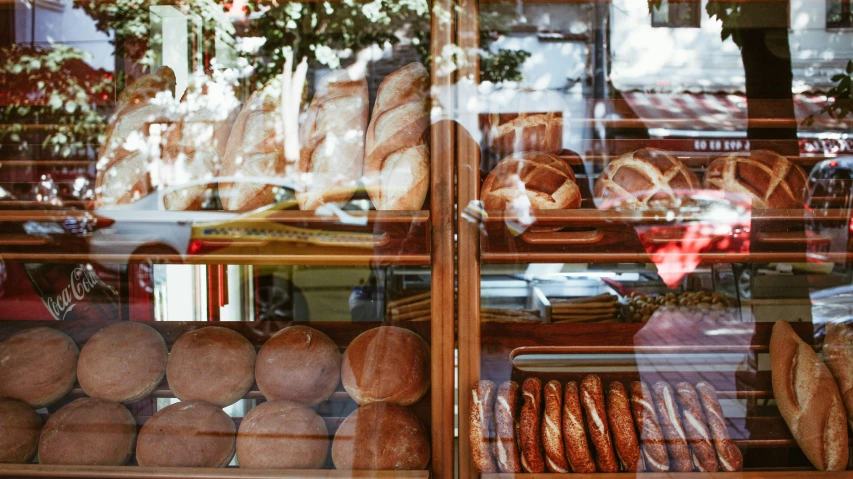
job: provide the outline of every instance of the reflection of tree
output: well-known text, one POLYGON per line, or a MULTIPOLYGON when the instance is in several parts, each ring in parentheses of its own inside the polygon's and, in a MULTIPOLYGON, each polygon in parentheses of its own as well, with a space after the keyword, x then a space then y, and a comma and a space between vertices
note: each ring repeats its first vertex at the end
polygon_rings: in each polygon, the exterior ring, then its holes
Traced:
POLYGON ((515 15, 514 11, 491 10, 481 12, 479 16, 479 36, 481 49, 480 58, 480 81, 498 83, 505 81, 519 82, 523 80, 523 76, 519 70, 522 65, 532 54, 524 50, 514 50, 500 49, 495 53, 490 52, 489 47, 490 43, 501 36, 508 34, 515 15))
MULTIPOLYGON (((793 76, 788 31, 789 1, 767 0, 759 3, 751 1, 734 3, 710 1, 706 8, 709 15, 722 21, 722 40, 730 38, 740 47, 745 74, 748 124, 747 137, 752 140, 797 140, 797 131, 792 89, 793 76), (769 127, 767 120, 779 121, 780 127, 769 127)), ((799 150, 796 141, 783 141, 774 146, 782 154, 797 154, 799 150)))
POLYGON ((37 47, 15 45, 10 48, 0 49, 0 58, 5 59, 0 65, 0 94, 3 98, 0 114, 0 138, 11 144, 26 146, 31 137, 24 132, 24 125, 48 124, 42 143, 49 152, 66 157, 83 153, 87 146, 97 145, 105 126, 104 117, 97 110, 97 104, 106 104, 112 96, 112 75, 102 70, 93 70, 85 61, 87 53, 65 45, 56 45, 48 49, 37 47))
MULTIPOLYGON (((827 92, 827 104, 821 109, 820 114, 826 114, 836 120, 841 120, 847 117, 853 110, 853 60, 848 60, 845 71, 832 76, 831 81, 837 84, 827 92)), ((807 125, 813 124, 815 115, 811 115, 803 121, 807 125)))

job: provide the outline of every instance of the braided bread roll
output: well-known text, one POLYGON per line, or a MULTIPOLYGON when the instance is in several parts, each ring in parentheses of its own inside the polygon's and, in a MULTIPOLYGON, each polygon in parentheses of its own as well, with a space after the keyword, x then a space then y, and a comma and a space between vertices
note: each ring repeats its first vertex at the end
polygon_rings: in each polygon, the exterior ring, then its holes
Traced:
POLYGON ((99 206, 129 204, 152 192, 150 173, 150 145, 139 143, 148 141, 149 136, 148 125, 153 122, 167 122, 174 98, 175 82, 175 75, 171 68, 165 66, 160 68, 153 74, 143 76, 127 87, 121 94, 117 102, 115 113, 105 133, 105 140, 100 149, 97 165, 96 186, 97 203, 99 206))
MULTIPOLYGON (((280 101, 282 84, 278 77, 269 82, 261 89, 256 91, 247 99, 234 124, 227 144, 222 169, 223 176, 239 176, 265 178, 285 176, 287 165, 283 136, 276 131, 282 131, 280 101)), ((225 210, 234 211, 249 211, 275 202, 275 189, 272 185, 256 182, 221 182, 219 186, 220 199, 225 210)))
POLYGON ((364 169, 364 184, 376 210, 417 210, 422 208, 429 185, 430 151, 427 143, 430 122, 428 93, 429 74, 421 63, 411 63, 386 77, 380 84, 366 138, 364 169))
POLYGON ((665 204, 676 199, 676 193, 682 191, 691 191, 700 187, 700 183, 696 175, 679 160, 661 149, 647 148, 625 154, 610 162, 596 181, 594 191, 595 204, 599 208, 621 207, 638 208, 646 208, 661 203, 665 204))
POLYGON ((545 469, 540 433, 542 410, 542 388, 541 381, 537 378, 527 378, 522 385, 522 391, 523 403, 520 418, 520 438, 522 471, 530 473, 542 473, 545 469))
POLYGON ((518 399, 518 385, 513 381, 508 381, 501 384, 498 389, 495 407, 495 431, 496 435, 495 456, 499 471, 505 473, 521 473, 521 462, 519 452, 518 409, 517 403, 518 399))
POLYGON ((741 452, 730 438, 721 407, 718 401, 716 391, 712 385, 702 380, 696 386, 714 443, 714 445, 721 470, 728 472, 735 472, 743 469, 743 457, 741 452))
POLYGON ((848 436, 846 416, 838 388, 829 370, 812 348, 801 339, 786 321, 778 321, 773 327, 769 346, 770 351, 772 388, 778 407, 794 438, 812 464, 820 471, 839 471, 845 469, 848 459, 848 436))
POLYGON ((676 385, 676 391, 683 417, 683 423, 695 467, 701 472, 716 472, 719 468, 715 449, 712 443, 712 438, 695 389, 690 383, 681 382, 676 385))
POLYGON ((541 431, 546 467, 549 472, 562 473, 567 473, 569 467, 565 456, 561 423, 562 407, 562 390, 561 383, 555 379, 546 384, 544 391, 545 406, 541 431))
POLYGON ((709 166, 703 178, 705 188, 722 190, 744 195, 751 198, 753 208, 802 208, 805 202, 807 192, 808 178, 804 170, 799 166, 786 158, 768 150, 755 150, 755 151, 735 153, 715 159, 709 166))
MULTIPOLYGON (((213 178, 219 175, 232 127, 239 113, 239 103, 232 86, 223 83, 217 83, 206 77, 195 77, 185 92, 178 109, 178 120, 170 127, 166 137, 166 144, 162 152, 160 178, 162 185, 166 187, 180 185, 197 180, 213 178)), ((205 192, 217 186, 215 182, 211 184, 192 184, 163 194, 163 202, 166 209, 173 210, 194 210, 200 208, 205 198, 205 192)))
POLYGON ((664 381, 659 381, 653 386, 654 400, 663 434, 671 462, 671 469, 675 472, 689 472, 693 470, 693 462, 691 457, 686 434, 683 427, 672 387, 664 381))
POLYGON ((603 387, 599 375, 588 375, 581 381, 581 400, 586 414, 587 424, 591 441, 595 447, 596 457, 596 462, 599 472, 613 473, 618 472, 619 468, 614 451, 610 432, 607 423, 607 417, 603 387))
POLYGON ((633 416, 638 432, 646 469, 653 472, 669 472, 669 458, 666 448, 664 437, 657 419, 657 414, 652 403, 652 395, 647 383, 635 381, 631 385, 631 405, 633 416))
POLYGON ((519 152, 506 157, 489 173, 481 188, 481 199, 486 209, 508 210, 517 208, 520 201, 528 201, 532 209, 565 209, 581 207, 581 193, 572 169, 567 162, 552 154, 540 152, 519 152))
POLYGON ((356 191, 363 169, 365 131, 368 125, 369 103, 367 81, 363 74, 358 74, 353 68, 330 72, 320 80, 316 93, 308 108, 305 120, 300 127, 300 158, 297 168, 300 186, 296 196, 300 210, 313 210, 329 202, 347 202, 356 191))
POLYGON ((495 461, 492 455, 493 443, 492 429, 495 400, 495 384, 490 381, 482 380, 472 389, 469 412, 469 428, 472 460, 478 472, 497 472, 495 461))
POLYGON ((607 397, 607 415, 614 442, 616 452, 623 469, 629 472, 643 472, 643 461, 640 454, 640 449, 636 431, 633 422, 627 393, 622 383, 614 380, 609 387, 607 397))

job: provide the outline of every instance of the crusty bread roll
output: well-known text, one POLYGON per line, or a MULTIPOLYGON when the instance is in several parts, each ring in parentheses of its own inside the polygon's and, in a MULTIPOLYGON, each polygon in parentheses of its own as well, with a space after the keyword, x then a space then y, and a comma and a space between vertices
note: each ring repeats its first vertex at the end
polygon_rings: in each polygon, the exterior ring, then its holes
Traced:
POLYGON ((260 391, 268 400, 285 399, 312 406, 328 399, 339 385, 342 358, 338 347, 325 333, 306 326, 292 326, 283 329, 275 334, 261 347, 256 360, 255 375, 260 391))
POLYGON ((699 398, 692 384, 685 382, 680 382, 676 386, 677 401, 681 408, 684 428, 695 467, 699 472, 715 472, 719 469, 716 453, 699 398))
POLYGON ((513 381, 508 381, 501 384, 498 389, 495 407, 495 431, 496 435, 495 450, 495 457, 499 471, 505 473, 517 473, 521 472, 519 449, 519 441, 516 426, 518 422, 518 385, 513 381))
POLYGON ((751 199, 753 208, 803 208, 806 198, 808 178, 804 170, 796 164, 770 150, 756 150, 748 152, 735 153, 718 158, 711 163, 705 173, 703 180, 705 188, 722 190, 743 195, 751 199))
POLYGON ((227 328, 210 326, 185 333, 173 344, 167 365, 166 374, 172 394, 183 401, 196 400, 208 402, 221 407, 233 404, 247 393, 254 382, 255 350, 251 343, 240 334, 227 328))
POLYGON ((136 456, 139 466, 148 467, 224 467, 228 465, 235 454, 236 428, 233 420, 217 406, 201 401, 187 401, 173 404, 155 413, 143 426, 139 432, 136 450, 136 456))
POLYGON ((99 206, 104 206, 131 203, 151 192, 152 187, 150 175, 151 153, 151 145, 139 144, 148 140, 150 133, 148 126, 153 123, 170 121, 169 114, 174 98, 176 78, 174 73, 169 67, 163 66, 153 74, 143 76, 128 86, 121 94, 117 102, 115 113, 105 133, 105 140, 100 149, 97 165, 96 186, 96 201, 99 206))
POLYGON ((0 463, 30 463, 36 455, 42 424, 42 420, 35 410, 23 402, 13 399, 0 399, 0 463))
POLYGON ((847 413, 847 418, 849 425, 853 430, 853 327, 847 323, 827 323, 823 349, 825 361, 837 384, 847 413))
POLYGON ((848 436, 845 410, 838 388, 829 370, 810 346, 801 339, 786 321, 778 321, 773 327, 770 342, 771 371, 773 392, 777 405, 793 436, 811 463, 820 471, 843 471, 848 461, 848 436))
POLYGON ((157 331, 143 323, 122 321, 103 328, 92 336, 84 345, 80 353, 77 369, 77 375, 81 386, 87 395, 115 402, 130 403, 146 397, 158 387, 165 375, 168 353, 165 341, 157 331))
POLYGON ((128 462, 133 452, 137 436, 136 422, 129 410, 120 404, 96 398, 79 398, 61 408, 49 417, 43 428, 39 444, 39 460, 41 464, 121 466, 128 462))
POLYGON ((493 432, 492 428, 495 399, 495 384, 490 381, 482 380, 472 388, 469 411, 469 429, 472 458, 475 467, 478 472, 496 472, 497 470, 492 452, 493 448, 493 432))
POLYGON ((519 152, 504 158, 488 175, 481 188, 481 199, 486 209, 508 210, 517 208, 528 202, 532 209, 565 209, 581 207, 581 192, 576 183, 576 178, 569 164, 564 160, 549 153, 535 152, 519 152))
POLYGON ((654 472, 669 472, 669 458, 666 447, 664 437, 657 419, 657 414, 653 405, 653 398, 650 390, 646 383, 635 380, 631 385, 631 406, 634 420, 638 432, 646 470, 654 472))
POLYGON ((686 434, 683 427, 672 387, 667 382, 659 381, 653 387, 654 400, 660 422, 661 429, 666 442, 667 451, 671 460, 671 469, 675 472, 692 472, 694 467, 686 434))
POLYGON ((562 422, 565 450, 572 472, 586 474, 595 472, 596 468, 588 442, 577 382, 571 381, 566 384, 564 393, 562 422))
POLYGON ((263 403, 255 407, 243 418, 238 431, 236 442, 237 459, 241 468, 274 469, 320 469, 325 463, 330 443, 328 430, 322 418, 312 409, 296 402, 285 400, 278 400, 263 403))
POLYGON ((234 88, 225 81, 217 82, 206 76, 196 76, 190 83, 177 109, 176 120, 169 128, 161 155, 160 176, 161 187, 171 187, 163 196, 164 207, 169 210, 193 210, 200 209, 208 191, 213 191, 216 186, 214 178, 220 174, 225 151, 232 127, 240 111, 234 88), (204 183, 181 186, 190 182, 195 183, 207 179, 214 180, 210 184, 204 183))
POLYGON ((305 120, 300 127, 300 159, 297 167, 300 187, 296 196, 300 210, 314 210, 326 203, 334 202, 341 203, 348 201, 356 191, 363 169, 365 133, 369 118, 369 105, 367 81, 363 73, 359 73, 353 68, 330 72, 320 80, 315 95, 308 108, 305 120))
POLYGON ((538 378, 532 377, 526 379, 522 385, 522 407, 519 421, 521 460, 522 471, 529 473, 542 473, 545 469, 541 439, 542 401, 542 387, 541 382, 538 378))
MULTIPOLYGON (((275 78, 269 82, 261 89, 256 91, 248 98, 233 125, 228 140, 222 165, 222 175, 228 177, 253 177, 257 179, 286 176, 288 164, 285 152, 281 106, 281 79, 275 78)), ((249 211, 276 202, 276 186, 261 182, 249 180, 240 182, 220 182, 218 188, 221 204, 226 211, 249 211)))
POLYGON ((414 414, 405 407, 388 403, 373 403, 358 408, 344 420, 335 435, 332 446, 332 457, 335 468, 342 470, 415 470, 426 469, 430 458, 430 442, 425 430, 414 414))
POLYGON ((595 448, 596 456, 596 462, 599 472, 613 473, 618 472, 619 468, 614 451, 610 432, 607 423, 607 417, 603 387, 599 375, 587 375, 582 381, 580 387, 581 402, 585 412, 590 439, 595 448))
POLYGON ((422 208, 430 182, 430 154, 428 144, 429 127, 430 123, 428 90, 429 86, 429 74, 421 63, 412 63, 387 76, 380 84, 366 135, 364 171, 364 183, 376 210, 418 210, 422 208))
POLYGON ((562 140, 563 124, 561 112, 550 111, 545 113, 508 113, 500 114, 494 113, 485 115, 482 127, 484 134, 486 146, 490 151, 502 155, 506 155, 517 152, 536 151, 554 154, 559 154, 562 150, 562 140))
POLYGON ((348 394, 360 405, 378 402, 387 402, 402 405, 411 405, 421 399, 430 387, 430 346, 417 334, 407 329, 389 326, 384 326, 368 330, 354 339, 345 350, 341 371, 343 385, 348 394))
POLYGON ((651 148, 645 148, 621 156, 609 163, 596 181, 594 189, 595 204, 599 208, 626 207, 635 208, 665 205, 675 199, 677 192, 688 192, 700 187, 700 182, 694 173, 678 159, 662 150, 651 148))
POLYGON ((546 469, 550 472, 561 473, 567 473, 569 468, 565 454, 561 420, 562 416, 562 384, 555 379, 546 384, 543 392, 544 398, 544 412, 541 430, 546 469))
POLYGON ((39 408, 52 404, 67 394, 73 387, 77 379, 76 371, 79 349, 70 337, 54 328, 40 327, 20 331, 0 343, 0 357, 3 361, 0 370, 0 397, 18 399, 25 402, 34 408, 39 408))
POLYGON ((606 404, 608 422, 613 437, 615 449, 623 470, 630 472, 642 472, 644 468, 636 432, 631 415, 631 411, 626 390, 621 382, 615 381, 609 385, 606 404))
POLYGON ((697 383, 696 387, 714 443, 714 445, 721 470, 725 472, 735 472, 743 469, 743 457, 741 452, 730 438, 721 407, 718 401, 716 391, 712 385, 704 381, 697 383))

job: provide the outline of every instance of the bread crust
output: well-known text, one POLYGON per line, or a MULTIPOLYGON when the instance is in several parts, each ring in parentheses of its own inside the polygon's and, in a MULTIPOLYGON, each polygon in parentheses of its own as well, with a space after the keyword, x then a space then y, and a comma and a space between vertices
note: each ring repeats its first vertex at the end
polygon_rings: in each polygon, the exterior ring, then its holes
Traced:
POLYGON ((701 472, 717 472, 718 466, 716 452, 711 439, 711 435, 695 389, 692 385, 686 382, 676 384, 676 390, 679 404, 682 410, 683 424, 692 455, 695 467, 701 472))
POLYGON ((487 148, 498 154, 510 154, 515 152, 532 151, 539 151, 558 155, 562 150, 562 136, 563 124, 562 117, 560 112, 551 111, 546 113, 488 114, 485 119, 484 130, 487 148))
POLYGON ((544 472, 544 461, 541 442, 540 432, 542 412, 542 388, 541 381, 537 378, 527 378, 522 385, 522 406, 520 420, 521 465, 523 472, 534 473, 544 472))
POLYGON ((675 201, 678 191, 691 191, 700 187, 700 182, 694 173, 677 158, 662 150, 654 148, 645 148, 637 151, 627 153, 610 162, 596 181, 594 189, 594 196, 597 208, 627 207, 632 208, 648 207, 660 203, 675 201))
POLYGON ((486 209, 493 210, 506 210, 517 208, 519 200, 527 199, 532 209, 567 209, 580 207, 582 199, 575 175, 570 165, 561 158, 549 153, 527 151, 515 153, 502 159, 489 174, 482 185, 480 197, 486 209))
POLYGON ((696 388, 708 425, 714 444, 719 464, 721 470, 727 472, 735 472, 743 469, 743 457, 740 450, 730 438, 721 407, 718 401, 716 391, 710 383, 702 381, 696 384, 696 388))
POLYGON ((771 375, 774 396, 778 407, 794 438, 812 464, 820 471, 838 471, 845 469, 848 459, 848 439, 846 415, 838 388, 828 368, 818 357, 814 350, 800 338, 786 321, 778 321, 773 327, 770 342, 771 375))
POLYGON ((670 466, 673 472, 689 472, 693 470, 693 464, 685 432, 681 420, 672 387, 664 381, 658 381, 653 387, 654 401, 667 449, 671 462, 670 466))
POLYGON ((580 388, 581 401, 584 407, 590 439, 595 448, 598 472, 617 473, 619 469, 613 448, 611 434, 608 427, 603 387, 599 376, 594 374, 585 376, 581 383, 580 388))
POLYGON ((0 397, 18 399, 37 409, 54 403, 70 392, 77 380, 76 372, 79 353, 78 347, 68 335, 52 328, 41 327, 27 329, 16 333, 0 343, 0 358, 3 358, 3 366, 0 370, 0 397))
POLYGON ((621 382, 615 381, 609 385, 607 397, 607 415, 610 428, 613 436, 616 452, 623 469, 629 472, 642 472, 644 468, 640 453, 639 444, 631 415, 631 411, 626 390, 621 382))
POLYGON ((847 413, 848 423, 853 430, 853 326, 849 323, 827 323, 823 349, 825 361, 837 384, 847 413))
POLYGON ((566 384, 564 394, 562 424, 563 428, 564 446, 568 461, 573 473, 595 473, 596 467, 588 443, 577 381, 571 381, 566 384))
POLYGON ((0 399, 0 464, 16 463, 23 464, 32 462, 36 455, 42 426, 41 418, 32 407, 21 401, 14 399, 0 399))
POLYGON ((803 169, 783 156, 768 150, 754 150, 747 152, 737 152, 715 159, 708 167, 703 178, 703 183, 705 188, 722 190, 742 195, 752 200, 752 208, 802 208, 805 202, 807 191, 808 177, 803 169))
POLYGON ((569 468, 565 455, 561 421, 562 409, 562 389, 560 381, 552 380, 545 385, 544 392, 544 400, 545 404, 543 422, 541 429, 546 468, 549 472, 562 473, 567 473, 569 468))
POLYGON ((49 417, 44 426, 39 442, 39 460, 40 464, 119 466, 127 464, 133 452, 137 437, 136 421, 128 409, 120 404, 101 399, 84 397, 75 400, 61 408, 49 417))
POLYGON ((405 66, 387 76, 380 85, 365 139, 364 184, 370 198, 377 210, 417 210, 422 208, 429 184, 429 155, 428 140, 430 119, 429 114, 429 74, 423 64, 415 62, 405 66))
POLYGON ((493 433, 491 429, 495 404, 495 384, 491 381, 480 380, 472 390, 469 411, 469 428, 472 457, 473 462, 478 472, 496 472, 495 460, 492 455, 493 447, 493 433))
POLYGON ((495 428, 496 432, 495 457, 499 471, 505 473, 516 473, 521 472, 519 449, 518 419, 518 385, 513 381, 508 381, 501 384, 498 389, 495 405, 495 428))
POLYGON ((242 420, 237 434, 236 445, 237 460, 241 468, 258 469, 319 469, 325 465, 330 444, 329 434, 324 421, 313 409, 296 402, 286 400, 267 401, 251 409, 242 420))
POLYGON ((635 424, 638 432, 646 470, 657 472, 669 472, 669 458, 664 437, 657 419, 657 414, 653 404, 653 398, 647 383, 634 380, 631 384, 631 407, 635 424))

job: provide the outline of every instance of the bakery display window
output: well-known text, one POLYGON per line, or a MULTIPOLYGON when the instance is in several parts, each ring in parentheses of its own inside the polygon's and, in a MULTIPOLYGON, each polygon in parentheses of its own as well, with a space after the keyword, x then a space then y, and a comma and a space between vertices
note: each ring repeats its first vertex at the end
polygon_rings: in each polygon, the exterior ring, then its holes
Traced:
POLYGON ((0 292, 0 475, 11 477, 292 477, 451 478, 454 473, 454 289, 452 109, 451 69, 441 67, 454 42, 450 2, 275 2, 202 0, 188 1, 4 1, 0 12, 0 292))
POLYGON ((851 127, 848 80, 853 67, 849 33, 824 29, 824 2, 609 2, 461 2, 458 39, 466 60, 459 71, 460 108, 457 128, 458 200, 458 296, 472 300, 458 302, 459 366, 459 475, 466 478, 528 477, 637 477, 673 474, 682 477, 843 477, 850 471, 850 335, 851 127))

